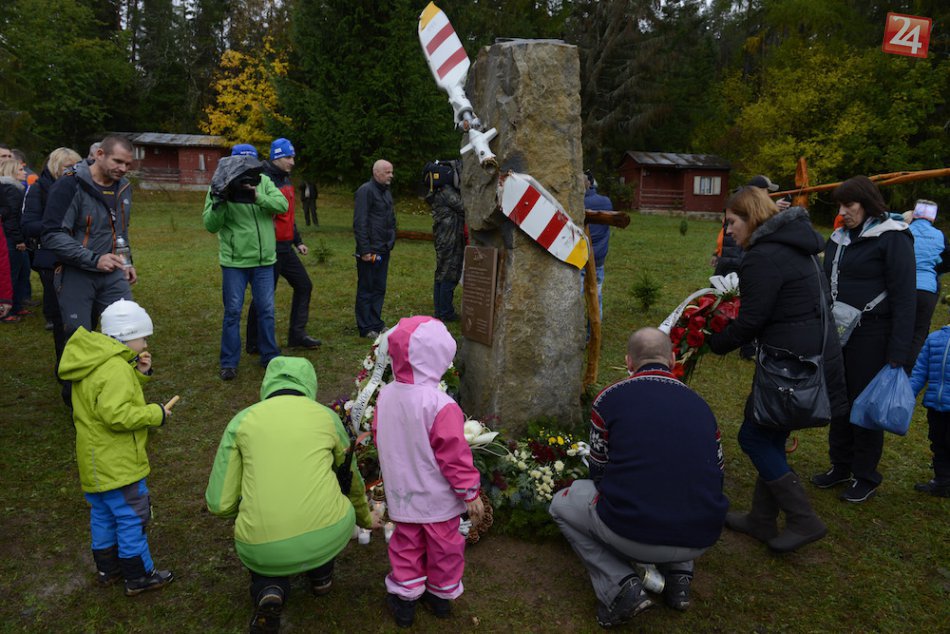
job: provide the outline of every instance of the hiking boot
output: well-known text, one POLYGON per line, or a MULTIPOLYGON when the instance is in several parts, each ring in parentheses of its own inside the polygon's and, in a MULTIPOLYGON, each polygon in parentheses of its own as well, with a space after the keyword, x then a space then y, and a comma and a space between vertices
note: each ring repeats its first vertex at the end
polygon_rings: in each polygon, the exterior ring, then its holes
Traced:
POLYGON ((112 585, 123 578, 118 556, 118 547, 115 545, 104 549, 93 549, 92 552, 97 570, 96 583, 101 587, 107 587, 112 585))
POLYGON ((394 594, 387 594, 386 603, 389 610, 392 614, 398 627, 407 628, 412 626, 414 619, 416 600, 406 600, 394 594))
POLYGON ((172 571, 154 569, 151 573, 136 579, 126 579, 125 584, 125 596, 134 596, 148 591, 157 590, 162 588, 169 583, 173 581, 174 577, 172 571))
POLYGON ((332 573, 325 577, 317 579, 311 579, 311 591, 314 596, 318 597, 327 595, 331 591, 332 587, 333 578, 332 573))
POLYGON ((600 626, 606 629, 624 624, 653 604, 643 587, 639 577, 633 574, 623 585, 620 592, 609 607, 599 601, 597 612, 597 621, 600 626))
POLYGON ((279 586, 268 586, 262 590, 258 597, 257 606, 250 622, 249 628, 250 634, 275 634, 279 632, 281 615, 283 603, 283 593, 279 586))
POLYGON ((230 381, 236 378, 236 368, 221 368, 219 375, 222 381, 230 381))
POLYGON ((918 483, 914 485, 914 490, 920 492, 939 497, 950 497, 950 482, 943 483, 939 482, 935 479, 929 481, 924 483, 918 483))
POLYGON ((861 503, 866 501, 876 495, 876 490, 878 485, 873 484, 865 480, 855 479, 847 489, 846 489, 838 496, 840 500, 853 503, 861 503))
POLYGON ((851 479, 851 473, 846 469, 835 466, 832 466, 827 472, 814 475, 810 478, 810 482, 815 486, 819 488, 825 489, 849 482, 851 479))
POLYGON ((669 607, 679 611, 684 611, 688 609, 690 605, 690 590, 692 577, 692 573, 680 572, 668 572, 665 577, 666 582, 663 591, 663 596, 666 603, 669 607))
POLYGON ((435 596, 427 590, 421 597, 421 602, 432 614, 438 618, 450 618, 452 610, 451 600, 435 596))

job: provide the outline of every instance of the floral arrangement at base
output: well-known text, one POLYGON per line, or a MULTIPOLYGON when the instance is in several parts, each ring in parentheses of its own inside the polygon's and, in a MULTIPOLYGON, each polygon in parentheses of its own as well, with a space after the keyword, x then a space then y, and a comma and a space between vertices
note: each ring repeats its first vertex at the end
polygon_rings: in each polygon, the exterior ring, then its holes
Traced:
POLYGON ((727 276, 714 276, 710 278, 711 287, 702 289, 691 294, 666 318, 659 328, 670 335, 675 361, 672 371, 676 377, 688 383, 699 361, 709 350, 707 339, 711 334, 721 332, 739 313, 740 301, 737 274, 731 273, 727 276))
MULTIPOLYGON (((489 425, 498 426, 498 419, 491 417, 482 421, 471 419, 465 421, 463 431, 472 452, 474 465, 481 475, 482 496, 486 506, 486 517, 476 526, 472 526, 467 539, 474 544, 500 518, 507 532, 523 535, 553 535, 559 532, 547 512, 548 505, 557 491, 570 485, 575 479, 587 477, 588 469, 584 460, 590 448, 570 433, 558 430, 550 420, 529 426, 529 436, 523 439, 503 442, 498 431, 493 431, 489 425)), ((357 464, 369 490, 383 484, 379 467, 377 450, 373 444, 370 430, 379 387, 391 380, 392 373, 387 364, 386 343, 380 336, 373 344, 354 380, 354 392, 348 397, 339 397, 330 406, 355 437, 357 464)), ((451 365, 442 379, 441 388, 454 396, 459 387, 459 374, 451 365)))

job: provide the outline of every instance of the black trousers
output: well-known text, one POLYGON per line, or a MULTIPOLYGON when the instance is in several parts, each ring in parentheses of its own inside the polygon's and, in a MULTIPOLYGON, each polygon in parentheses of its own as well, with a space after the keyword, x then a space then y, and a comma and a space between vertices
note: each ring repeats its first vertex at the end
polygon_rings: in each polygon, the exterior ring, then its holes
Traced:
POLYGON ((43 288, 43 313, 46 319, 53 324, 53 337, 57 371, 66 341, 62 316, 54 284, 54 269, 41 268, 37 269, 43 288))
MULTIPOLYGON (((303 264, 292 247, 287 251, 277 250, 277 259, 274 269, 274 284, 276 289, 280 276, 285 278, 293 290, 290 319, 288 334, 288 345, 294 345, 308 335, 306 329, 309 318, 309 307, 313 286, 308 274, 303 264)), ((258 345, 257 313, 253 298, 248 312, 246 335, 246 345, 248 350, 256 350, 258 345)))
POLYGON ((928 436, 933 454, 933 467, 936 481, 941 484, 950 484, 950 412, 943 412, 928 408, 927 412, 928 426, 928 436))
POLYGON ((360 336, 364 336, 371 331, 381 331, 386 327, 381 316, 386 291, 389 261, 389 254, 379 254, 379 261, 374 263, 357 259, 357 271, 358 277, 355 308, 356 321, 360 336))
POLYGON ((916 290, 916 313, 912 343, 912 353, 906 368, 908 372, 912 370, 917 357, 929 333, 930 329, 931 321, 934 311, 939 299, 939 285, 938 292, 934 293, 920 290, 916 290))
MULTIPOLYGON (((253 571, 249 571, 251 576, 250 593, 253 601, 256 603, 259 599, 260 594, 267 588, 273 586, 279 587, 282 591, 285 603, 290 594, 291 585, 289 576, 273 577, 262 575, 253 571)), ((305 573, 312 583, 321 582, 332 576, 334 567, 335 559, 331 559, 330 561, 320 566, 305 573)))
MULTIPOLYGON (((876 486, 884 479, 877 469, 883 451, 884 431, 870 430, 850 424, 849 416, 833 418, 829 430, 829 453, 832 464, 841 470, 851 472, 856 479, 863 480, 876 486)), ((891 323, 890 319, 870 319, 866 317, 860 326, 855 329, 843 351, 843 355, 849 405, 853 405, 854 401, 887 362, 886 355, 891 323)))
POLYGON ((316 208, 316 197, 311 198, 304 198, 302 199, 305 218, 306 225, 311 225, 311 218, 314 225, 319 226, 316 208))

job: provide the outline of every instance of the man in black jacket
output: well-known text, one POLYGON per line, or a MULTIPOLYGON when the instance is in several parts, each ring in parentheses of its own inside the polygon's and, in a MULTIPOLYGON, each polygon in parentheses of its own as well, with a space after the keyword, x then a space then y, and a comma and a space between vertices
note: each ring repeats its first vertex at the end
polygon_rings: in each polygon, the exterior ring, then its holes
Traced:
POLYGON ((374 162, 372 179, 360 186, 355 195, 353 226, 355 236, 358 280, 355 309, 356 321, 360 336, 374 339, 386 328, 381 316, 386 289, 390 253, 395 243, 396 227, 393 199, 389 188, 393 178, 393 164, 383 159, 374 162))

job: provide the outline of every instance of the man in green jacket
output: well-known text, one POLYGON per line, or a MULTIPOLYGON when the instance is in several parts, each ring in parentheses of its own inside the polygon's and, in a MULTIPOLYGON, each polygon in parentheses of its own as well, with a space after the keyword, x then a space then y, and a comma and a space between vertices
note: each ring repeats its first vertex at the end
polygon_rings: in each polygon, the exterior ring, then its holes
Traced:
POLYGON ((382 520, 369 512, 363 480, 353 459, 349 464, 350 482, 344 495, 336 471, 345 463, 350 440, 335 412, 316 402, 317 380, 312 364, 306 359, 280 356, 268 365, 260 392, 262 401, 239 412, 229 423, 220 442, 206 492, 206 503, 212 514, 236 518, 234 527, 235 545, 238 556, 251 573, 250 591, 256 607, 250 631, 278 631, 281 609, 290 591, 290 575, 307 573, 314 595, 326 594, 331 588, 334 560, 352 537, 355 523, 364 528, 378 528, 382 520))
POLYGON ((273 267, 276 261, 276 244, 273 216, 288 212, 288 201, 270 179, 260 177, 263 165, 256 157, 256 149, 246 144, 234 146, 231 156, 220 160, 206 198, 203 215, 204 226, 208 231, 219 234, 219 262, 222 269, 224 314, 222 328, 220 363, 220 378, 227 381, 235 378, 241 351, 240 323, 246 287, 250 284, 253 300, 258 312, 259 348, 263 367, 280 354, 275 335, 273 267))

